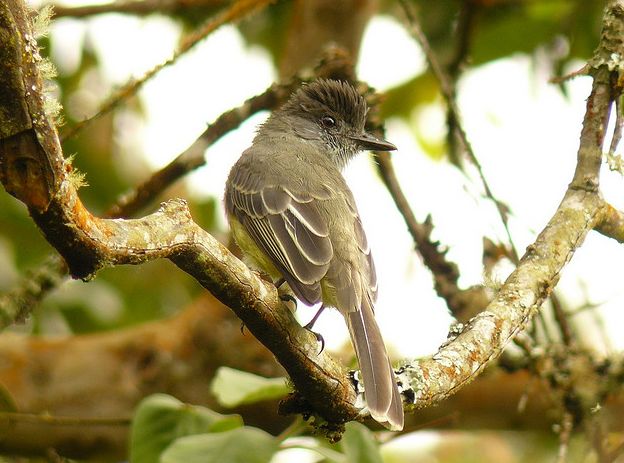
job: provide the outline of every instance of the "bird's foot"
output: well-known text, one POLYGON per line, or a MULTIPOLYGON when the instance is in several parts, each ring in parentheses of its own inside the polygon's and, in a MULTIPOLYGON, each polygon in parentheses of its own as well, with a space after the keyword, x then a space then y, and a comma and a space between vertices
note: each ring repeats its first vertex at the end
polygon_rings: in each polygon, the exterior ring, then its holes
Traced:
POLYGON ((312 330, 310 324, 306 325, 302 327, 311 333, 315 336, 317 340, 321 345, 320 349, 317 355, 320 355, 323 351, 325 346, 325 342, 323 336, 319 333, 312 330))
POLYGON ((289 288, 281 289, 285 282, 285 280, 283 277, 278 280, 274 284, 278 291, 278 296, 281 301, 285 303, 292 302, 294 306, 293 313, 297 308, 297 301, 295 297, 291 293, 287 292, 289 288))
POLYGON ((279 295, 279 299, 283 302, 292 302, 295 306, 296 309, 297 303, 296 299, 293 295, 286 293, 285 294, 281 294, 279 295))
POLYGON ((313 334, 314 334, 317 340, 321 344, 321 348, 317 355, 319 355, 324 351, 325 344, 323 336, 319 333, 312 330, 313 327, 319 317, 324 310, 326 306, 322 305, 310 321, 302 327, 304 328, 313 334))

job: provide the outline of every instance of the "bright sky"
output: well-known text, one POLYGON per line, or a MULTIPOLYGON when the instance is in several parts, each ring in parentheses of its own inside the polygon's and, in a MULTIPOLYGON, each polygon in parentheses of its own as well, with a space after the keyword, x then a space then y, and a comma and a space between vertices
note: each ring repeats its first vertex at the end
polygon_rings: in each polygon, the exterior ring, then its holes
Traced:
MULTIPOLYGON (((540 60, 520 55, 469 71, 460 81, 459 100, 465 127, 494 194, 512 207, 512 234, 521 254, 553 214, 573 173, 585 100, 591 85, 590 78, 579 78, 567 84, 568 94, 565 98, 556 86, 546 83, 550 75, 540 60)), ((133 143, 121 148, 121 155, 136 156, 136 147, 141 147, 153 169, 164 165, 192 143, 210 121, 226 110, 263 91, 276 78, 268 57, 260 48, 247 48, 235 28, 224 27, 146 85, 141 95, 147 116, 145 123, 135 120, 133 143)), ((345 175, 354 192, 375 256, 381 289, 376 314, 388 343, 403 356, 423 355, 433 352, 445 337, 450 321, 445 305, 433 292, 431 277, 418 258, 398 212, 376 176, 368 155, 362 155, 349 166, 345 175)), ((464 287, 482 282, 482 236, 507 241, 493 204, 482 200, 482 188, 471 168, 466 176, 445 162, 431 161, 414 140, 406 123, 394 120, 387 122, 387 138, 400 148, 393 156, 399 178, 416 214, 421 221, 431 212, 435 226, 434 237, 449 247, 448 258, 460 264, 464 287)), ((55 59, 61 72, 77 66, 79 42, 88 39, 99 56, 108 80, 117 85, 139 75, 172 55, 180 30, 163 18, 140 19, 109 15, 87 21, 88 34, 82 21, 58 20, 52 26, 55 59)), ((623 262, 623 247, 611 240, 592 234, 564 273, 559 288, 572 309, 586 302, 603 303, 602 312, 615 346, 622 348, 624 340, 615 336, 615 326, 622 326, 622 286, 611 262, 623 262)), ((360 78, 382 91, 413 76, 425 64, 419 49, 395 21, 388 18, 374 18, 365 35, 358 72, 360 78), (403 51, 399 54, 386 53, 388 49, 403 51)), ((207 151, 207 165, 188 177, 195 195, 222 195, 227 172, 243 150, 250 145, 255 128, 267 115, 252 116, 240 129, 224 137, 207 151)), ((340 346, 346 340, 346 330, 339 314, 326 312, 316 325, 330 348, 340 346)), ((427 110, 427 118, 413 118, 434 139, 444 133, 444 117, 438 105, 427 110)), ((622 207, 622 177, 606 170, 603 178, 605 194, 617 206, 622 207)), ((314 313, 301 305, 299 314, 306 322, 314 313)), ((96 107, 102 95, 82 95, 96 107)), ((586 312, 584 321, 594 319, 586 312)))

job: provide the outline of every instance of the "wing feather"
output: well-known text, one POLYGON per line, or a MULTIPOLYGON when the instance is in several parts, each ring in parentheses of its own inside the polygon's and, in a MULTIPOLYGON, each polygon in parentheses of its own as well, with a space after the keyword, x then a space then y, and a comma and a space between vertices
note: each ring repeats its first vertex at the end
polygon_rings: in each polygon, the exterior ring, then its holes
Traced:
POLYGON ((377 281, 375 265, 370 247, 360 218, 356 211, 353 212, 356 214, 354 222, 354 229, 356 241, 359 249, 365 257, 365 261, 364 261, 368 268, 368 273, 369 279, 367 283, 371 294, 372 302, 376 301, 377 291, 378 286, 377 281))
POLYGON ((329 230, 328 225, 319 212, 317 208, 313 207, 308 203, 300 203, 292 200, 288 208, 288 212, 296 217, 298 221, 302 223, 309 231, 319 237, 324 238, 329 236, 329 230))
MULTIPOLYGON (((298 192, 292 187, 288 189, 275 185, 259 187, 260 182, 246 169, 240 169, 229 179, 225 205, 245 228, 254 241, 278 268, 297 296, 305 303, 314 304, 321 300, 320 280, 326 275, 333 253, 333 249, 329 236, 328 226, 319 210, 317 201, 323 201, 306 192, 298 192)), ((317 195, 321 198, 330 198, 324 189, 317 195)))

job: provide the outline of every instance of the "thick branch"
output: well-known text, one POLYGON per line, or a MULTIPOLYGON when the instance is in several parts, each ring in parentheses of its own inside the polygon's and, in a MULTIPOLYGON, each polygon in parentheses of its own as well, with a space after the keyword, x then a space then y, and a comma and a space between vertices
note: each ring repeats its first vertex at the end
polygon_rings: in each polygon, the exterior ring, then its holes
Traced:
MULTIPOLYGON (((186 150, 181 153, 166 166, 150 175, 150 177, 126 194, 122 195, 106 213, 107 218, 132 217, 149 205, 167 188, 188 173, 205 164, 205 151, 218 139, 229 131, 233 130, 251 115, 259 111, 273 109, 283 102, 302 81, 302 77, 294 77, 287 82, 272 85, 262 93, 247 100, 240 106, 229 110, 220 115, 186 150)), ((25 279, 7 294, 0 296, 0 317, 5 319, 4 327, 14 320, 25 318, 47 292, 53 289, 64 281, 63 276, 67 275, 67 268, 56 254, 32 272, 37 282, 42 282, 34 287, 30 277, 25 279)), ((352 78, 352 61, 341 49, 332 48, 325 56, 315 71, 316 75, 328 78, 343 79, 348 76, 352 78)))
MULTIPOLYGON (((31 130, 21 132, 1 141, 0 156, 2 163, 1 179, 7 190, 23 201, 48 240, 62 255, 74 277, 88 279, 105 266, 142 263, 155 258, 168 258, 193 277, 233 310, 255 336, 272 351, 288 372, 297 390, 306 398, 313 410, 331 421, 339 422, 351 419, 359 412, 354 408, 355 392, 349 380, 340 367, 326 354, 317 355, 318 347, 314 336, 299 326, 287 308, 281 304, 274 286, 261 280, 214 238, 196 225, 191 218, 185 203, 179 200, 166 203, 158 212, 137 220, 101 219, 93 216, 84 208, 68 175, 56 132, 45 115, 29 107, 28 117, 36 123, 31 130), (27 193, 34 190, 43 191, 45 202, 27 193), (35 175, 42 171, 51 173, 47 176, 35 175)), ((8 29, 15 42, 16 55, 31 57, 34 51, 21 38, 30 36, 29 25, 22 4, 17 1, 9 4, 4 17, 13 19, 16 26, 8 29)), ((31 73, 38 79, 37 69, 33 66, 31 73)), ((42 86, 33 84, 33 92, 42 86)), ((20 101, 22 94, 10 101, 20 101)))
POLYGON ((318 412, 330 420, 341 421, 354 416, 354 390, 339 366, 326 354, 317 355, 318 349, 315 336, 300 327, 288 309, 281 304, 274 286, 261 280, 212 236, 197 226, 192 220, 184 201, 174 200, 164 204, 158 212, 137 220, 97 219, 85 210, 69 184, 65 181, 56 196, 60 201, 53 201, 44 214, 31 211, 33 218, 44 232, 47 238, 67 260, 71 274, 87 279, 104 266, 142 263, 152 259, 167 258, 191 275, 222 302, 231 308, 257 338, 272 351, 288 372, 296 387, 318 412))
POLYGON ((530 319, 539 309, 559 280, 559 274, 594 225, 603 202, 597 195, 585 192, 569 191, 549 223, 523 257, 515 270, 486 309, 470 321, 459 336, 443 347, 432 357, 405 367, 405 378, 413 385, 414 403, 417 407, 424 407, 442 400, 470 381, 490 362, 499 356, 510 340, 523 330, 530 319))
MULTIPOLYGON (((594 81, 591 94, 588 99, 578 153, 578 163, 574 178, 555 214, 533 244, 529 246, 514 272, 509 277, 494 299, 483 312, 472 319, 458 336, 444 346, 431 358, 406 366, 401 377, 412 389, 414 406, 421 407, 440 401, 473 379, 489 362, 498 357, 509 341, 522 330, 558 282, 560 272, 583 242, 588 232, 601 222, 605 204, 598 192, 598 174, 602 157, 602 147, 612 101, 611 83, 613 67, 608 62, 593 60, 598 63, 594 71, 594 81)), ((623 10, 624 0, 612 1, 606 13, 605 28, 614 28, 610 21, 617 21, 622 28, 624 17, 623 10)), ((621 38, 617 56, 624 56, 621 38)), ((602 46, 610 46, 601 44, 595 56, 601 55, 602 46)))

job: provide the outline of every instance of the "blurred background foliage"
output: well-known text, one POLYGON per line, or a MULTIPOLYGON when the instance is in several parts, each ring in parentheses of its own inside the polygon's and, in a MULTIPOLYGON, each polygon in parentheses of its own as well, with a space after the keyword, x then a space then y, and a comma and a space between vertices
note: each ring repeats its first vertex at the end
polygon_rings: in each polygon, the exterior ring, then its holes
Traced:
MULTIPOLYGON (((549 62, 553 77, 559 74, 575 59, 587 60, 597 42, 603 2, 582 0, 414 0, 421 23, 434 51, 444 66, 472 66, 479 66, 520 52, 549 62), (465 57, 458 55, 457 24, 465 14, 470 14, 465 57)), ((158 261, 137 268, 119 267, 102 271, 86 288, 83 282, 71 282, 54 291, 42 301, 42 306, 26 324, 15 329, 37 333, 81 333, 113 329, 172 314, 193 300, 202 289, 183 272, 173 271, 170 262, 158 261)), ((145 117, 140 98, 132 96, 118 108, 63 143, 66 154, 78 153, 74 165, 86 175, 89 186, 81 189, 81 197, 93 213, 103 214, 119 196, 150 175, 149 170, 141 155, 132 156, 122 155, 119 148, 127 143, 128 130, 123 128, 128 119, 145 117)), ((24 205, 7 194, 1 194, 0 203, 0 291, 6 291, 16 285, 53 252, 28 216, 24 205)), ((114 87, 102 75, 98 58, 89 39, 81 43, 80 64, 70 72, 62 71, 56 80, 56 93, 64 108, 65 128, 73 125, 97 107, 88 95, 108 95, 114 87)), ((280 66, 289 32, 295 2, 280 1, 237 25, 247 43, 261 46, 268 51, 276 67, 280 66)), ((441 100, 436 82, 429 73, 417 75, 388 91, 382 109, 383 118, 399 117, 409 121, 411 114, 422 106, 441 100)), ((189 31, 229 2, 215 1, 191 2, 164 15, 189 31)), ((215 215, 220 198, 191 202, 192 217, 207 230, 218 233, 215 215)), ((397 1, 383 0, 375 14, 391 16, 404 23, 403 14, 397 1)), ((445 141, 424 148, 432 156, 447 160, 445 141)), ((157 207, 158 200, 175 196, 186 197, 184 183, 180 182, 170 191, 166 191, 151 207, 157 207)), ((41 42, 44 55, 56 46, 48 37, 41 42)))

